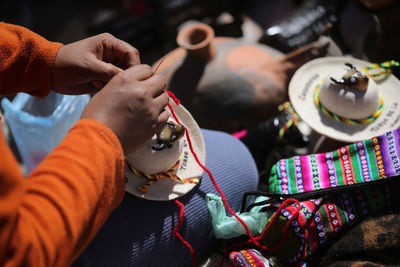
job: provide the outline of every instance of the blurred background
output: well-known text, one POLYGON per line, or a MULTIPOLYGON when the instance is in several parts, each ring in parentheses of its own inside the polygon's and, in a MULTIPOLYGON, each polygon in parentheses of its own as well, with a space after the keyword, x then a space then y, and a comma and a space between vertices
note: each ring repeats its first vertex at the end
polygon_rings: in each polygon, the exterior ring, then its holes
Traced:
MULTIPOLYGON (((104 32, 109 32, 138 48, 145 63, 151 64, 163 55, 176 47, 175 38, 180 25, 189 20, 198 20, 209 24, 213 26, 217 36, 229 36, 238 37, 250 35, 256 41, 260 41, 284 52, 288 51, 316 39, 326 24, 331 23, 333 27, 331 33, 335 41, 345 53, 350 53, 358 57, 365 57, 365 39, 374 29, 374 12, 382 12, 377 8, 367 9, 360 1, 326 0, 281 0, 277 1, 267 0, 250 0, 246 1, 230 0, 92 0, 83 1, 73 0, 68 1, 58 0, 2 0, 0 4, 0 20, 7 22, 25 26, 51 40, 66 43, 72 42, 88 36, 104 32), (288 44, 288 40, 280 40, 277 26, 281 23, 291 24, 311 29, 312 33, 302 33, 295 43, 288 44)), ((290 27, 285 29, 290 34, 290 27)), ((301 29, 291 29, 296 31, 301 29)))

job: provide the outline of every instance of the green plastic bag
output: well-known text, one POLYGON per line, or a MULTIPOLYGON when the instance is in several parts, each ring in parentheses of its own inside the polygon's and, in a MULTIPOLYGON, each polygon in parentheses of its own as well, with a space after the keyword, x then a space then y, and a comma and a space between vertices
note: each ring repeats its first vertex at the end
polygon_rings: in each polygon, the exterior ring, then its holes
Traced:
MULTIPOLYGON (((206 195, 206 203, 212 218, 212 222, 213 228, 215 235, 218 239, 228 239, 248 234, 243 226, 234 216, 228 217, 224 206, 222 200, 219 196, 210 193, 206 195)), ((238 216, 246 223, 249 228, 251 233, 255 236, 260 235, 265 227, 268 218, 272 215, 273 211, 258 212, 265 207, 261 205, 255 207, 248 212, 238 213, 238 216)), ((262 196, 255 198, 255 203, 267 200, 267 197, 262 196)))

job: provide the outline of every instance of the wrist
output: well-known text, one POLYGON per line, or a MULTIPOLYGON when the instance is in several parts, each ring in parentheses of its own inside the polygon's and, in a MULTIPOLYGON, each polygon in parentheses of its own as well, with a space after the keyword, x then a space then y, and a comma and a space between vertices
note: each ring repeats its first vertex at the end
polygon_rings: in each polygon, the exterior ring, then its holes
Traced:
POLYGON ((54 58, 54 59, 53 63, 51 67, 51 77, 50 90, 53 91, 57 92, 57 84, 56 73, 56 69, 59 64, 61 51, 65 45, 61 45, 58 49, 54 58))
POLYGON ((110 143, 112 143, 117 153, 123 156, 123 147, 121 143, 121 141, 117 135, 109 126, 102 122, 98 120, 91 118, 81 118, 72 128, 77 127, 75 126, 83 124, 94 129, 110 143))

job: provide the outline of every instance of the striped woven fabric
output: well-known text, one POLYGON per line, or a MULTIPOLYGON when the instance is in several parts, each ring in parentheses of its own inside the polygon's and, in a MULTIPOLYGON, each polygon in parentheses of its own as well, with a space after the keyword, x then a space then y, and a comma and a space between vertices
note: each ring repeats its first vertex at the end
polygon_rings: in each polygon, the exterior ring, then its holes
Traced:
MULTIPOLYGON (((299 213, 291 223, 294 234, 299 240, 298 246, 286 246, 280 251, 276 251, 274 256, 284 262, 299 266, 300 262, 306 262, 312 260, 312 256, 326 243, 339 235, 366 216, 400 208, 400 178, 389 184, 385 183, 376 183, 372 186, 359 188, 351 187, 356 184, 365 184, 369 182, 382 180, 400 175, 400 128, 380 136, 367 140, 349 145, 332 152, 302 156, 297 156, 287 159, 283 159, 276 163, 271 172, 269 183, 269 193, 287 195, 310 192, 316 192, 322 189, 337 188, 353 188, 352 190, 334 191, 326 191, 317 199, 310 197, 300 203, 299 213)), ((296 203, 281 210, 281 215, 288 220, 293 216, 298 208, 296 203)))
MULTIPOLYGON (((297 266, 299 262, 303 262, 312 261, 312 256, 322 247, 332 240, 340 235, 350 227, 364 218, 369 215, 375 215, 389 209, 400 207, 400 198, 397 196, 400 191, 400 182, 389 186, 378 186, 368 189, 359 190, 352 192, 344 192, 317 199, 312 199, 300 202, 300 208, 299 215, 292 222, 292 227, 294 234, 300 241, 298 247, 292 246, 286 246, 283 253, 278 251, 276 257, 286 264, 293 264, 297 266), (292 255, 288 258, 280 257, 282 255, 292 255), (290 252, 286 251, 289 247, 290 252)), ((288 220, 294 215, 294 209, 286 208, 281 211, 281 215, 288 220)))
POLYGON ((231 262, 234 267, 273 267, 275 266, 274 262, 272 258, 265 258, 258 250, 254 249, 249 249, 247 250, 233 251, 229 254, 229 258, 231 262))
POLYGON ((318 190, 340 186, 356 184, 378 180, 400 175, 400 128, 385 134, 374 138, 352 144, 331 152, 298 156, 278 161, 272 168, 269 180, 269 193, 292 194, 318 190))

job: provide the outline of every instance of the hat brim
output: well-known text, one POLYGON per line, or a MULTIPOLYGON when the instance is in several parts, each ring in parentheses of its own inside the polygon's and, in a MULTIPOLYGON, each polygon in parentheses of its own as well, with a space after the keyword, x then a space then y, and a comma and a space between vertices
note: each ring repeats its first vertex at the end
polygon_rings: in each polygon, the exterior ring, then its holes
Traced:
MULTIPOLYGON (((180 162, 175 174, 185 179, 196 178, 200 181, 203 171, 201 167, 197 162, 190 148, 187 137, 188 132, 190 138, 193 149, 202 165, 205 165, 205 143, 200 128, 189 112, 181 105, 177 105, 174 101, 170 99, 170 105, 181 123, 186 127, 187 131, 182 138, 181 143, 183 140, 183 148, 180 162)), ((144 194, 139 188, 148 182, 148 179, 134 174, 129 168, 125 167, 126 187, 126 191, 134 195, 144 199, 159 201, 169 201, 180 197, 186 194, 196 187, 198 184, 181 182, 168 178, 164 178, 152 184, 144 194)), ((166 109, 171 113, 168 106, 166 109)))
POLYGON ((382 81, 377 83, 379 91, 383 99, 383 109, 381 115, 371 123, 354 125, 338 121, 326 115, 315 105, 313 96, 314 90, 319 82, 323 79, 329 77, 336 70, 342 68, 347 68, 343 63, 350 63, 360 69, 372 64, 369 62, 349 57, 326 57, 310 61, 300 67, 295 73, 289 84, 289 98, 294 109, 301 119, 305 122, 315 131, 320 134, 339 141, 351 143, 368 139, 383 134, 400 126, 400 83, 397 78, 391 75, 382 81))

